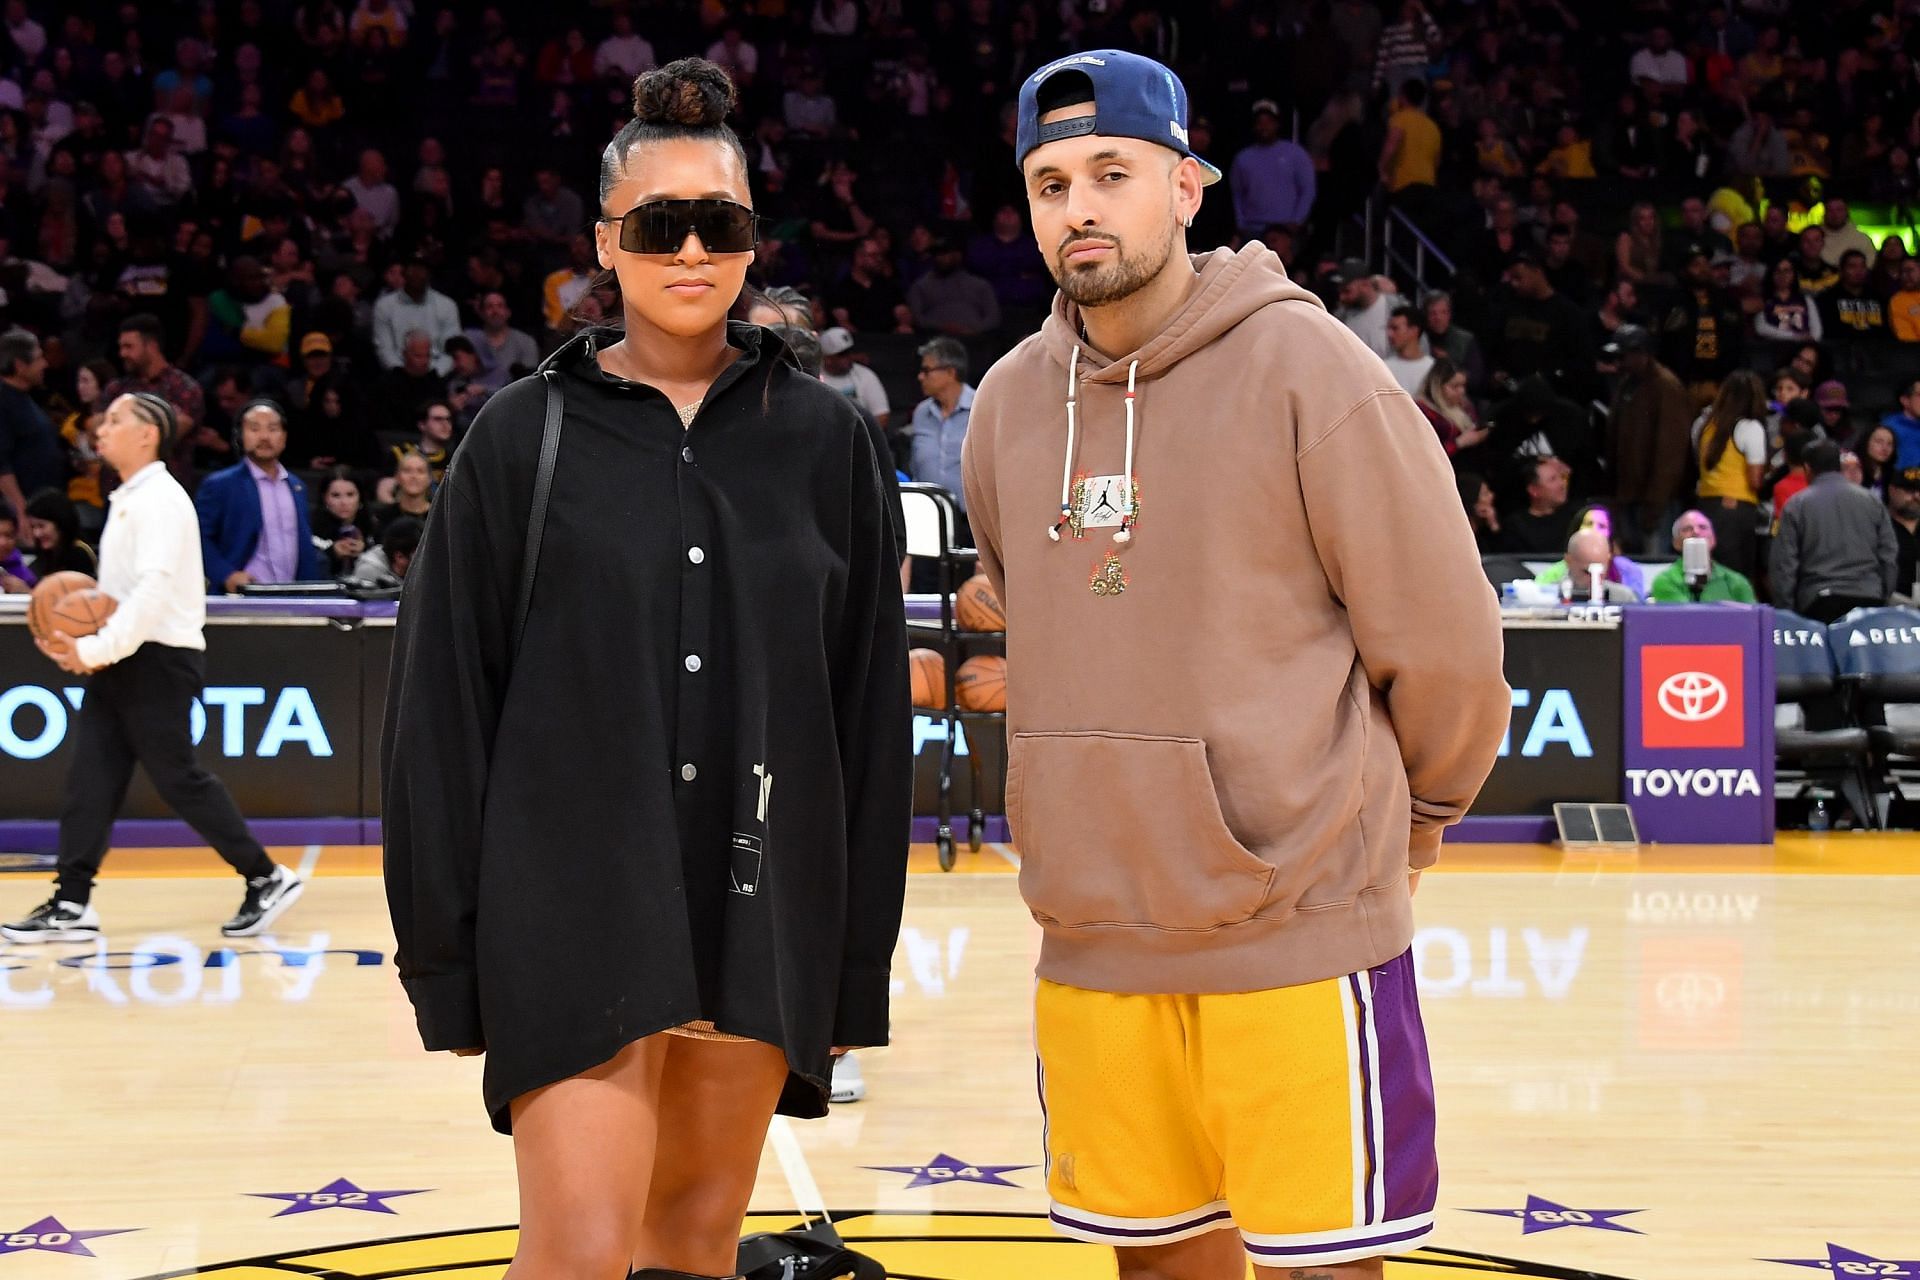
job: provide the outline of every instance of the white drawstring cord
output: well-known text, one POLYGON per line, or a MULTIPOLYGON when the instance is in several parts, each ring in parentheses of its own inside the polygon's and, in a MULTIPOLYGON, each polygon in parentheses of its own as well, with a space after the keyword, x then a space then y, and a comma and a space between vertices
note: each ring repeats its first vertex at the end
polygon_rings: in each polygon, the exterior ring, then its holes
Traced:
POLYGON ((1067 437, 1059 517, 1049 530, 1049 539, 1058 543, 1062 527, 1066 525, 1071 515, 1072 472, 1075 456, 1077 381, 1077 364, 1081 348, 1076 344, 1070 361, 1066 403, 1067 437))
POLYGON ((1125 454, 1125 485, 1123 501, 1126 505, 1120 527, 1113 536, 1115 544, 1126 545, 1132 540, 1131 527, 1137 508, 1134 492, 1135 404, 1136 397, 1135 380, 1139 361, 1130 361, 1125 402, 1126 433, 1125 454))
MULTIPOLYGON (((1139 360, 1130 361, 1125 399, 1125 440, 1124 511, 1119 529, 1113 535, 1113 542, 1124 546, 1132 541, 1131 527, 1138 512, 1134 492, 1134 456, 1136 440, 1136 383, 1139 360)), ((1077 366, 1081 349, 1077 343, 1070 360, 1066 404, 1067 434, 1059 515, 1048 531, 1049 540, 1058 542, 1072 515, 1072 484, 1076 442, 1077 366)))

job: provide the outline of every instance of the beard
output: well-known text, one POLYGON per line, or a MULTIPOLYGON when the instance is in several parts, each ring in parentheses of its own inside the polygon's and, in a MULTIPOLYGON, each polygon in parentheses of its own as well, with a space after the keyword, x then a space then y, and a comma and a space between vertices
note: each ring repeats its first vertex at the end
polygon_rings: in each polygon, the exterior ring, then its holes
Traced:
POLYGON ((1101 307, 1122 301, 1150 283, 1165 268, 1173 253, 1175 221, 1170 218, 1164 234, 1156 244, 1133 254, 1125 241, 1107 235, 1076 235, 1065 239, 1048 265, 1062 292, 1071 301, 1083 308, 1101 307), (1105 241, 1115 246, 1112 261, 1085 267, 1075 267, 1065 263, 1064 254, 1077 244, 1089 240, 1105 241))

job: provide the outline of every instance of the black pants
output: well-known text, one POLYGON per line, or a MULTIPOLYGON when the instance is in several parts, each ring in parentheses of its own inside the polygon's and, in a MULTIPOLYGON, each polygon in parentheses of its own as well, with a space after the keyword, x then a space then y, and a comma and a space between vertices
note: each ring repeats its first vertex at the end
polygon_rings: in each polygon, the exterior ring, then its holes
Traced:
POLYGON ((1859 608, 1878 608, 1885 605, 1885 599, 1874 597, 1862 597, 1833 594, 1823 594, 1808 603, 1801 612, 1804 617, 1823 624, 1836 622, 1853 610, 1859 608))
POLYGON ((199 651, 147 643, 125 660, 91 675, 73 728, 75 749, 61 817, 58 859, 58 898, 81 904, 88 902, 94 880, 108 850, 113 823, 124 800, 136 762, 144 767, 162 798, 235 870, 249 879, 271 874, 274 864, 249 830, 229 792, 218 778, 198 765, 191 736, 191 705, 204 684, 204 655, 199 651))
POLYGON ((1716 546, 1713 555, 1722 565, 1752 579, 1756 575, 1758 507, 1753 503, 1737 502, 1730 506, 1721 498, 1700 498, 1700 506, 1715 531, 1716 546))

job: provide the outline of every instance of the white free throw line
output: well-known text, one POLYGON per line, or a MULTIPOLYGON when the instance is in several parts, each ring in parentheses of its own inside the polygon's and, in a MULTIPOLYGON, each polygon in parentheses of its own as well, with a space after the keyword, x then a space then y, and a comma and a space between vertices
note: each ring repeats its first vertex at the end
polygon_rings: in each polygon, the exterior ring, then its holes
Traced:
POLYGON ((820 1190, 788 1118, 777 1114, 770 1124, 768 1139, 777 1157, 797 1208, 809 1218, 817 1216, 824 1221, 831 1221, 820 1190))
POLYGON ((297 874, 303 881, 310 878, 320 858, 322 846, 318 844, 313 844, 305 847, 301 861, 297 869, 297 874))
POLYGON ((997 842, 990 842, 987 847, 1018 870, 1022 865, 1022 861, 1019 855, 1008 845, 997 842))

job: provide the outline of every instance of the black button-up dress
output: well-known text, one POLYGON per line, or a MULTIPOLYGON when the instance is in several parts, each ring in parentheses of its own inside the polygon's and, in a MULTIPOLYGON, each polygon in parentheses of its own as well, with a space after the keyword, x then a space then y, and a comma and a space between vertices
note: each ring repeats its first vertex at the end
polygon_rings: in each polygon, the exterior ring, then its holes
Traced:
POLYGON ((427 1049, 486 1048, 485 1102, 495 1127, 507 1133, 512 1098, 596 1066, 636 1039, 696 1020, 782 1048, 792 1071, 780 1110, 801 1117, 824 1114, 831 1048, 887 1042, 890 962, 900 920, 910 816, 910 713, 895 542, 876 458, 860 420, 844 397, 800 371, 768 330, 734 324, 728 341, 744 352, 714 383, 690 429, 659 390, 605 374, 593 354, 618 334, 586 333, 547 361, 565 394, 564 426, 527 628, 517 653, 510 640, 546 401, 543 377, 523 378, 492 397, 474 423, 437 498, 401 601, 382 746, 386 882, 402 974, 427 1049))

